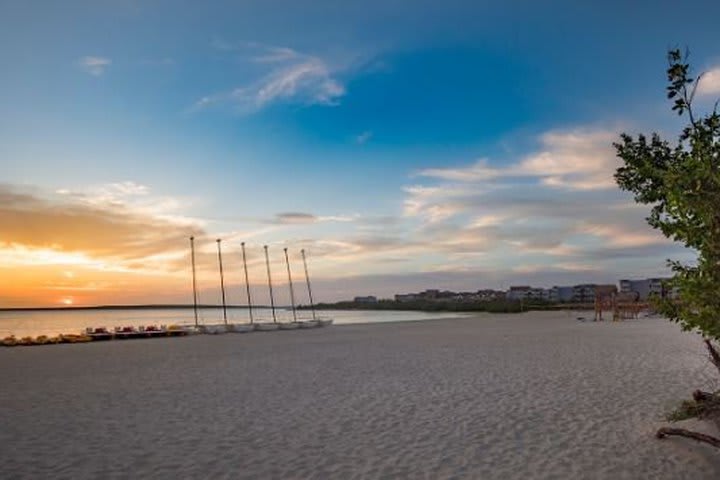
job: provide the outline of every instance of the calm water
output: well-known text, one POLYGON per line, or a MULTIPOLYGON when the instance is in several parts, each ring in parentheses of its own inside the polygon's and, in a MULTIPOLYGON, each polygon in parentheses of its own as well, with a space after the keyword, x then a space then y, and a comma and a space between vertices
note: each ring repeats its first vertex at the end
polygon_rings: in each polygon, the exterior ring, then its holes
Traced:
MULTIPOLYGON (((39 311, 0 312, 0 338, 13 334, 17 336, 55 335, 61 333, 77 333, 87 327, 98 327, 133 326, 171 324, 190 325, 194 324, 193 309, 130 309, 39 311)), ((410 311, 320 311, 320 316, 333 318, 336 324, 374 323, 381 322, 422 320, 464 316, 457 313, 430 313, 410 311)), ((223 322, 222 309, 218 308, 201 309, 199 323, 204 324, 217 324, 223 322)), ((228 309, 228 323, 247 323, 249 319, 247 309, 228 309)), ((254 309, 255 321, 270 321, 272 317, 270 309, 254 309)), ((278 321, 288 321, 292 319, 291 310, 277 309, 278 321)), ((308 319, 312 314, 308 311, 302 311, 298 313, 299 319, 308 319)))

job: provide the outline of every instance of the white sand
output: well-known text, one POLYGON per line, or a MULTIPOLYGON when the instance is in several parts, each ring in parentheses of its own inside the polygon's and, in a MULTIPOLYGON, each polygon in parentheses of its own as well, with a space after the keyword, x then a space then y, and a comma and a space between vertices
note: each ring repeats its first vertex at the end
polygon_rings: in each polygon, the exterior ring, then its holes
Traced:
POLYGON ((519 315, 486 315, 466 319, 368 325, 335 326, 323 329, 54 346, 0 349, 0 464, 3 478, 330 478, 609 479, 707 479, 720 477, 720 453, 686 439, 654 440, 663 413, 698 387, 706 387, 714 377, 697 336, 683 333, 665 320, 649 319, 624 323, 581 323, 564 313, 535 313, 519 315))

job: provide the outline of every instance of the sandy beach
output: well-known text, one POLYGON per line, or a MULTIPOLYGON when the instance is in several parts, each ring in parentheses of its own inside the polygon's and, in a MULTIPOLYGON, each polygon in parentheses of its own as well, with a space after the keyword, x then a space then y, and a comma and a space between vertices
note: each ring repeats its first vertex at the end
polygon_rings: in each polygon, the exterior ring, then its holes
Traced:
POLYGON ((686 439, 655 440, 653 434, 666 412, 696 388, 718 386, 699 339, 664 320, 651 318, 622 323, 582 323, 564 311, 513 315, 481 315, 469 318, 383 324, 335 326, 323 329, 54 346, 0 349, 0 458, 4 478, 234 478, 348 479, 353 478, 472 479, 559 478, 588 479, 707 479, 720 477, 720 453, 686 439))

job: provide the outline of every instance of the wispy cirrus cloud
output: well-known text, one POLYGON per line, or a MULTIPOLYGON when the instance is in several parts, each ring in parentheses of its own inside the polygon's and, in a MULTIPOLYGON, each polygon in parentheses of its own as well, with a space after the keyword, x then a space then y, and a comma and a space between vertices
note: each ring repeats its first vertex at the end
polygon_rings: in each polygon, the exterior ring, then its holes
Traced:
POLYGON ((112 64, 112 61, 108 58, 96 56, 84 56, 77 60, 77 64, 82 70, 91 75, 96 76, 100 76, 104 74, 106 69, 112 64))
POLYGON ((284 225, 292 225, 313 224, 327 222, 353 222, 357 217, 346 215, 318 215, 310 213, 300 212, 283 212, 275 215, 271 222, 272 223, 284 225))
POLYGON ((337 71, 325 60, 318 56, 303 53, 288 47, 266 45, 255 43, 244 43, 236 46, 215 38, 212 43, 213 47, 221 51, 238 55, 242 61, 253 65, 260 71, 259 78, 225 92, 208 95, 196 101, 191 110, 205 109, 214 105, 230 104, 240 113, 250 114, 272 105, 283 102, 310 105, 320 105, 331 106, 336 105, 346 92, 345 86, 337 76, 337 71))
POLYGON ((497 179, 520 178, 536 179, 540 184, 551 187, 559 187, 576 190, 588 190, 616 188, 612 174, 619 165, 619 161, 613 153, 612 143, 616 138, 616 132, 600 130, 576 130, 572 131, 551 131, 540 136, 541 149, 528 155, 517 162, 503 167, 494 167, 489 164, 487 159, 482 159, 469 166, 454 168, 433 168, 422 170, 417 175, 432 178, 462 182, 476 182, 497 179))

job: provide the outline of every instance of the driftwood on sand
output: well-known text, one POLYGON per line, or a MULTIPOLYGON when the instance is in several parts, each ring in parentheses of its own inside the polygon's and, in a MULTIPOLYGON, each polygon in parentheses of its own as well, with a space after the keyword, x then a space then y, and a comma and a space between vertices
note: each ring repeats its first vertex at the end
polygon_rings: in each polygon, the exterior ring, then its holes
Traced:
MULTIPOLYGON (((713 421, 720 426, 720 391, 714 392, 707 392, 699 390, 695 390, 692 395, 693 401, 684 402, 682 409, 686 411, 682 414, 688 417, 694 417, 713 421)), ((720 448, 720 438, 705 434, 681 428, 662 427, 656 433, 656 437, 661 439, 670 436, 679 436, 688 438, 720 448)), ((704 342, 709 353, 711 363, 720 371, 720 353, 709 339, 705 339, 704 342)))
POLYGON ((693 439, 700 442, 707 443, 715 447, 720 448, 720 439, 709 435, 680 428, 663 427, 658 430, 656 437, 661 439, 667 436, 680 436, 693 439))

